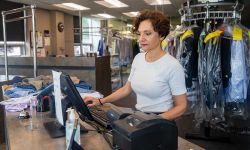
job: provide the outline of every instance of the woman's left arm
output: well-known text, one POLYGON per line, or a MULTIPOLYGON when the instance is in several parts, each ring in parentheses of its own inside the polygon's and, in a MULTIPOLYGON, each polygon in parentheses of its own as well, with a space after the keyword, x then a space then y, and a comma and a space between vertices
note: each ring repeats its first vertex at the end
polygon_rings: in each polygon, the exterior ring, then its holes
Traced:
POLYGON ((174 107, 168 110, 167 112, 160 114, 160 116, 164 118, 169 120, 173 120, 179 117, 183 114, 185 113, 187 106, 187 99, 186 94, 181 94, 183 95, 174 95, 173 98, 174 103, 174 107))

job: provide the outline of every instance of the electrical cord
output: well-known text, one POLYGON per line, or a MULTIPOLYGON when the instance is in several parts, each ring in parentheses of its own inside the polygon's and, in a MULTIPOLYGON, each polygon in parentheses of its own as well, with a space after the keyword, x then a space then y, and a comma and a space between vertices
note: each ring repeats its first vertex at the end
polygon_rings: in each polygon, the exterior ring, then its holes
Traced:
POLYGON ((106 142, 107 142, 111 149, 112 148, 114 150, 120 150, 118 149, 112 145, 112 143, 109 139, 107 135, 107 134, 112 135, 112 130, 108 130, 105 128, 104 128, 98 124, 93 121, 85 120, 85 122, 89 124, 91 126, 97 130, 94 131, 96 131, 101 134, 102 134, 102 135, 104 138, 106 142))

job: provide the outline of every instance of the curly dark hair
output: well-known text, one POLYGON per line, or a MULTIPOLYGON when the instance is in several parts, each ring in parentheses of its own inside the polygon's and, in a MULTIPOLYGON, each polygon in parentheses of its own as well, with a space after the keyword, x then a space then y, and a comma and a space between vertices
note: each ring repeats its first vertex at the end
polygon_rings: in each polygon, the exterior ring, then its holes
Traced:
POLYGON ((154 29, 154 31, 159 33, 160 36, 165 38, 169 33, 170 25, 169 20, 161 11, 155 10, 145 10, 141 11, 139 16, 134 20, 134 26, 133 31, 134 33, 138 31, 139 26, 141 22, 146 20, 150 20, 154 29))

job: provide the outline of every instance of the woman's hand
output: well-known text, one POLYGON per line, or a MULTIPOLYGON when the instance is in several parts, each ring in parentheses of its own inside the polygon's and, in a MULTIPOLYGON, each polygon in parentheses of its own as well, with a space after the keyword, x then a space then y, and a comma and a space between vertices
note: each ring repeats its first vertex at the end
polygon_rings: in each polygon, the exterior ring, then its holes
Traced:
POLYGON ((98 101, 100 100, 94 97, 91 97, 87 96, 83 98, 84 103, 89 107, 91 107, 101 105, 100 101, 98 101))

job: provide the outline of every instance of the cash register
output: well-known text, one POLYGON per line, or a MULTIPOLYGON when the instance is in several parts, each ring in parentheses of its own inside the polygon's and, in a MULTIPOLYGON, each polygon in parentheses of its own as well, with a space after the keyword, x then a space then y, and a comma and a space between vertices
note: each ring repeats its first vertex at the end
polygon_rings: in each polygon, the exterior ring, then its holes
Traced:
POLYGON ((176 124, 172 121, 167 120, 160 117, 154 114, 147 114, 139 111, 130 115, 123 119, 117 120, 112 122, 113 142, 114 146, 122 150, 177 150, 178 140, 178 130, 176 124))

